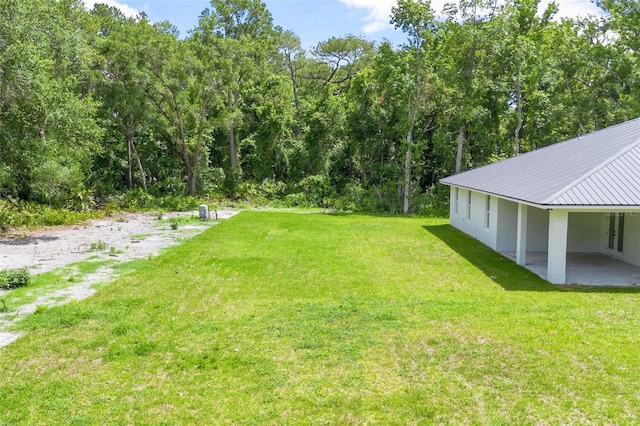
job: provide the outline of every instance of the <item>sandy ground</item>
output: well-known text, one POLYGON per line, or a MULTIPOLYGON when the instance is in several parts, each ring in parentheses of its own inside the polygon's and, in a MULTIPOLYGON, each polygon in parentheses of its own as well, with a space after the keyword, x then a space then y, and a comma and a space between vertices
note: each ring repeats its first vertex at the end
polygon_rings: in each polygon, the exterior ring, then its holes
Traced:
MULTIPOLYGON (((32 275, 54 270, 92 258, 124 261, 157 255, 162 249, 179 243, 186 238, 194 236, 217 223, 215 220, 182 224, 174 230, 167 221, 159 221, 157 215, 145 214, 123 214, 103 219, 90 221, 74 226, 49 228, 24 234, 0 237, 0 269, 27 267, 32 275)), ((38 296, 37 300, 8 313, 0 313, 0 347, 5 346, 19 338, 20 334, 7 331, 7 328, 26 315, 33 313, 38 305, 52 306, 74 300, 84 299, 96 292, 94 285, 115 279, 115 272, 112 267, 104 267, 68 287, 38 296)), ((218 220, 223 220, 238 214, 237 210, 225 209, 217 211, 218 220)), ((168 213, 163 215, 163 220, 184 216, 198 216, 198 212, 168 213)), ((0 291, 0 298, 7 295, 7 291, 0 291)))

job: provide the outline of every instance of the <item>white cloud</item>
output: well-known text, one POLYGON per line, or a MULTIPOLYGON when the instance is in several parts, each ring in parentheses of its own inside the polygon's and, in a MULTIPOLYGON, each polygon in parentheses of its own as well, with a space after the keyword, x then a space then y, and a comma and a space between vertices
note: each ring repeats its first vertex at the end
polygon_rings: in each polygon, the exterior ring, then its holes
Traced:
POLYGON ((338 0, 351 8, 367 9, 368 15, 363 19, 367 23, 363 26, 362 31, 369 34, 385 30, 392 28, 390 21, 391 8, 397 4, 397 0, 338 0))
MULTIPOLYGON (((577 17, 585 17, 588 15, 601 15, 602 11, 595 4, 588 0, 556 0, 559 10, 555 17, 557 18, 555 19, 577 17)), ((551 0, 542 0, 539 5, 538 10, 540 14, 544 12, 551 0)))
POLYGON ((92 9, 95 4, 100 3, 105 4, 110 7, 115 7, 119 9, 126 17, 135 17, 139 14, 138 10, 116 0, 83 0, 84 4, 87 9, 92 9))
MULTIPOLYGON (((392 28, 390 21, 391 8, 397 4, 397 0, 338 0, 349 8, 366 9, 368 14, 364 19, 365 24, 362 29, 363 32, 369 34, 385 30, 392 28)), ((589 0, 554 0, 559 8, 559 12, 556 15, 556 19, 567 17, 584 17, 588 15, 597 15, 601 14, 601 10, 589 0)), ((431 0, 431 6, 437 16, 442 12, 443 8, 446 3, 457 2, 454 0, 431 0)), ((544 12, 549 3, 553 0, 542 0, 539 5, 538 9, 540 14, 544 12)))

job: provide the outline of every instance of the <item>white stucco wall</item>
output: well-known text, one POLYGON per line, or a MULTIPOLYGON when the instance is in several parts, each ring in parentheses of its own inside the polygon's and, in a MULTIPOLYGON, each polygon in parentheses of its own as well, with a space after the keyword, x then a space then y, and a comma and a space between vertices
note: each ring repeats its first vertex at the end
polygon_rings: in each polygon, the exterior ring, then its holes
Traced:
POLYGON ((601 227, 603 223, 602 219, 605 215, 601 212, 569 212, 568 221, 567 252, 595 253, 600 252, 602 247, 602 236, 601 227))
POLYGON ((495 250, 496 248, 496 232, 498 225, 498 199, 494 197, 490 197, 490 203, 489 228, 486 227, 486 194, 467 190, 462 188, 458 188, 458 204, 457 215, 455 206, 456 200, 456 187, 451 187, 450 192, 450 221, 451 225, 472 236, 495 250), (471 193, 471 211, 469 216, 468 212, 468 194, 471 193))
MULTIPOLYGON (((499 229, 497 233, 497 250, 501 252, 515 252, 517 241, 518 207, 518 203, 502 199, 498 200, 498 223, 499 229)), ((548 211, 528 206, 527 223, 527 252, 546 252, 548 249, 548 234, 549 216, 548 211)))
POLYGON ((527 252, 547 252, 548 248, 549 211, 533 207, 528 207, 527 236, 527 252))
POLYGON ((498 199, 498 203, 497 221, 500 228, 497 232, 497 246, 496 250, 500 252, 516 252, 517 234, 518 212, 518 204, 514 202, 502 199, 498 199))
MULTIPOLYGON (((518 203, 491 196, 490 221, 488 229, 485 222, 486 206, 486 194, 458 188, 458 208, 456 214, 455 201, 456 187, 450 187, 450 223, 455 227, 479 240, 496 251, 503 252, 516 252, 518 203), (467 213, 468 192, 471 192, 471 215, 467 213)), ((567 252, 598 252, 615 255, 625 262, 640 266, 640 212, 627 213, 625 217, 625 237, 623 254, 613 253, 607 249, 608 218, 606 212, 570 212, 568 216, 567 252)), ((527 252, 547 252, 549 237, 549 211, 529 206, 527 222, 527 252)))

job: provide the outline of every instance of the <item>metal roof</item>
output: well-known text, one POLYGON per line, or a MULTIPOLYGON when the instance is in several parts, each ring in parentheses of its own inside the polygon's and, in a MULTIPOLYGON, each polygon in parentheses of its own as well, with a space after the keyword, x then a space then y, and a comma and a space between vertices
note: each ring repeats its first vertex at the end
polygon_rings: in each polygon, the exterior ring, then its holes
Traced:
POLYGON ((442 179, 440 182, 447 185, 462 187, 542 206, 640 206, 640 117, 589 134, 552 145, 492 164, 442 179))

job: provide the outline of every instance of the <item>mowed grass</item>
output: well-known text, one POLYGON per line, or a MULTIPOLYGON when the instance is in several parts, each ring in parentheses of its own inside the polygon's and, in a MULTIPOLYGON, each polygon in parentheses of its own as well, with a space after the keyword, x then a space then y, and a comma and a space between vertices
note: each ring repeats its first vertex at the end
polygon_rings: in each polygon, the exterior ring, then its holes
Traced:
POLYGON ((86 301, 40 311, 22 323, 26 335, 0 351, 0 424, 148 425, 213 424, 398 424, 636 424, 640 422, 639 293, 633 290, 556 288, 437 219, 245 212, 139 266, 86 301))

